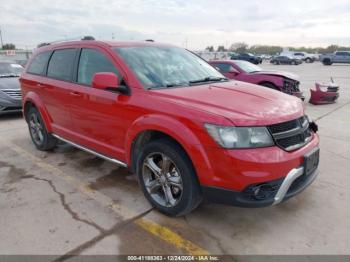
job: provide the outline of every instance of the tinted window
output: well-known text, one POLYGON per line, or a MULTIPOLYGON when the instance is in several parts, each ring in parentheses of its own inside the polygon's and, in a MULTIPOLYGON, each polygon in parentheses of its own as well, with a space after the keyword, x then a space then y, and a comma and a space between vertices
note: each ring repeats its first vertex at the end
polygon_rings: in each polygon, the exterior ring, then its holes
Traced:
POLYGON ((119 73, 115 67, 107 57, 99 51, 91 49, 83 49, 81 53, 79 64, 78 75, 78 83, 87 84, 87 85, 91 85, 93 76, 95 73, 102 72, 112 72, 119 76, 119 73))
POLYGON ((220 63, 222 64, 213 64, 213 66, 219 68, 220 71, 223 72, 229 72, 231 70, 232 66, 230 64, 224 63, 220 63))
POLYGON ((74 64, 75 57, 76 53, 76 49, 65 49, 61 50, 55 50, 50 60, 48 68, 47 76, 62 80, 70 81, 72 79, 72 75, 74 64))
POLYGON ((347 52, 336 52, 336 55, 342 55, 340 56, 347 55, 347 52))
POLYGON ((46 52, 38 54, 36 57, 33 58, 33 59, 27 70, 28 73, 43 75, 45 74, 44 70, 45 70, 46 65, 50 57, 51 52, 46 52))

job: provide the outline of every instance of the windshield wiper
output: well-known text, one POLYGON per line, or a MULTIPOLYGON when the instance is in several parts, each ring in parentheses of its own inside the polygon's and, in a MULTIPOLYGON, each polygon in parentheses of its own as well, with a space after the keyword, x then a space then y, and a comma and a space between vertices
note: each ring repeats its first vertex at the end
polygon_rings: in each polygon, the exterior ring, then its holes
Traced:
POLYGON ((227 81, 229 80, 225 77, 206 77, 206 78, 195 80, 189 81, 190 84, 193 84, 206 82, 223 81, 227 81))
POLYGON ((188 83, 169 83, 171 84, 167 84, 163 86, 148 87, 147 90, 158 89, 162 89, 174 87, 180 87, 188 85, 188 83))

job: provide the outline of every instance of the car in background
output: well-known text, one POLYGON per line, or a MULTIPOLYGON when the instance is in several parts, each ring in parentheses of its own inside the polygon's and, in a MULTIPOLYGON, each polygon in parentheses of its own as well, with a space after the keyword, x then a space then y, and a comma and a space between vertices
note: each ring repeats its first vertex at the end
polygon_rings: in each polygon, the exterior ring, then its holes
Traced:
POLYGON ((304 52, 292 52, 288 51, 290 52, 283 52, 278 55, 283 56, 284 56, 296 58, 301 60, 307 63, 312 63, 317 60, 317 55, 313 54, 311 54, 304 52))
POLYGON ((325 65, 331 65, 334 63, 350 63, 350 51, 337 51, 332 54, 321 55, 320 57, 320 61, 325 65))
POLYGON ((236 54, 231 56, 231 60, 242 60, 247 61, 254 64, 261 64, 262 62, 262 58, 258 56, 256 56, 250 53, 242 53, 240 54, 236 54))
POLYGON ((294 65, 298 65, 302 63, 302 60, 300 59, 288 56, 275 56, 277 57, 273 57, 270 61, 270 63, 277 65, 283 64, 294 65))
POLYGON ((223 60, 219 61, 210 61, 209 63, 216 68, 225 76, 228 78, 259 85, 263 86, 286 93, 300 98, 304 100, 303 93, 300 91, 299 86, 300 83, 297 76, 291 73, 279 71, 266 71, 262 70, 259 66, 252 64, 246 61, 238 60, 223 60))
POLYGON ((21 112, 22 107, 21 100, 21 92, 19 80, 19 77, 23 70, 23 68, 21 65, 10 62, 0 62, 0 115, 16 112, 21 112))

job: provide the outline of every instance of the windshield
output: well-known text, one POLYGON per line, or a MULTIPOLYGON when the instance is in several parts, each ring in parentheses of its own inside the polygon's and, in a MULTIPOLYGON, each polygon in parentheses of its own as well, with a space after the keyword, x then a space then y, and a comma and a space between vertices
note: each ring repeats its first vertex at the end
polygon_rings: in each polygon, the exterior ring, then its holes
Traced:
POLYGON ((23 68, 21 65, 13 63, 0 63, 0 77, 13 76, 18 76, 22 73, 23 69, 23 68))
POLYGON ((178 86, 188 86, 192 84, 213 81, 222 81, 227 79, 206 62, 200 58, 188 51, 177 47, 142 47, 122 47, 114 49, 123 59, 129 67, 136 75, 137 77, 146 89, 163 88, 178 86))
POLYGON ((238 68, 239 66, 241 70, 247 73, 258 72, 263 70, 260 67, 253 64, 249 62, 245 61, 244 61, 237 60, 233 62, 238 66, 238 68))

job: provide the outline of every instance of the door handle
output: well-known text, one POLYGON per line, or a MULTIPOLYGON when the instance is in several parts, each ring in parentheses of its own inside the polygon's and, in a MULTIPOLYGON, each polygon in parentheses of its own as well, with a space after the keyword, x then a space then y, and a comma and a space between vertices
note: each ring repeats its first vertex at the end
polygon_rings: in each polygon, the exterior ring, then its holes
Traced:
POLYGON ((45 86, 43 84, 39 83, 37 83, 36 86, 40 88, 43 88, 45 86))
POLYGON ((72 96, 76 97, 80 97, 83 95, 81 93, 77 92, 73 92, 75 91, 68 93, 72 96))

